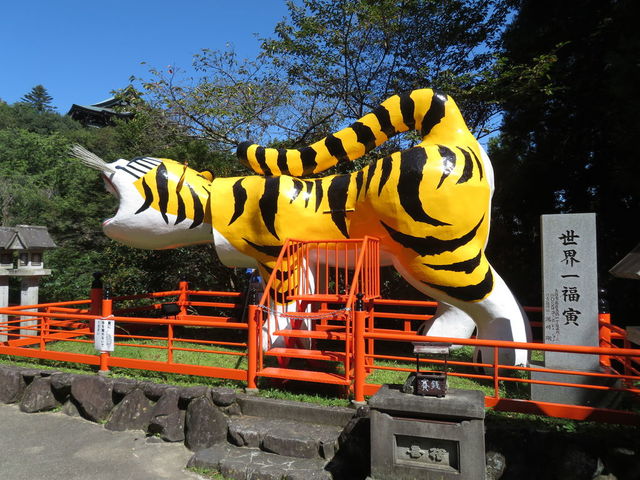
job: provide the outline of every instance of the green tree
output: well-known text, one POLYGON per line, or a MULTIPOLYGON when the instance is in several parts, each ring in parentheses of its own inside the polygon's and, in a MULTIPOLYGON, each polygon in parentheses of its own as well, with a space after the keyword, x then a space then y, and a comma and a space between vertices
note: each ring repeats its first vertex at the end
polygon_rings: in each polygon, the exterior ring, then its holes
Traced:
POLYGON ((32 106, 39 112, 46 112, 56 110, 51 104, 53 99, 48 93, 45 87, 41 85, 37 85, 31 89, 31 91, 24 95, 21 99, 21 101, 32 106))
POLYGON ((480 136, 491 130, 492 118, 498 111, 490 87, 495 60, 492 53, 499 40, 510 9, 509 2, 497 0, 460 1, 456 0, 384 0, 376 2, 365 0, 305 0, 301 2, 289 2, 289 17, 277 25, 274 39, 265 40, 263 44, 264 56, 286 71, 290 82, 302 91, 315 104, 324 106, 308 124, 312 126, 330 121, 341 123, 346 118, 357 118, 374 108, 383 100, 396 93, 417 88, 429 87, 441 89, 454 97, 460 105, 471 128, 480 136))
POLYGON ((600 282, 609 288, 613 308, 638 309, 637 295, 629 295, 630 282, 611 278, 607 271, 638 243, 636 223, 640 204, 640 193, 637 180, 640 176, 640 165, 636 160, 634 139, 640 135, 640 120, 636 112, 638 103, 637 85, 640 80, 637 53, 640 49, 640 35, 634 21, 635 1, 593 0, 580 3, 523 0, 518 14, 504 36, 506 63, 516 71, 522 66, 531 65, 543 57, 552 58, 544 75, 532 80, 526 76, 510 78, 514 82, 504 101, 505 113, 500 136, 490 152, 496 174, 495 209, 490 253, 498 266, 526 303, 539 303, 540 282, 539 259, 539 215, 549 213, 596 212, 598 216, 600 282))

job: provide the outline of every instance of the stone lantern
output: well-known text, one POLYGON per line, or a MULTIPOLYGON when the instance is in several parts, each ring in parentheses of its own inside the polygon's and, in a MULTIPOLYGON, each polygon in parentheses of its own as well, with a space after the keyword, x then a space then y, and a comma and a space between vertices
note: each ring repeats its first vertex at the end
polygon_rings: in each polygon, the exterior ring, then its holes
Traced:
MULTIPOLYGON (((14 227, 0 227, 0 307, 7 307, 9 303, 9 277, 18 277, 21 282, 21 292, 20 305, 33 305, 38 303, 39 285, 42 276, 51 275, 51 270, 44 268, 43 259, 43 251, 57 247, 45 226, 18 225, 14 227)), ((25 321, 21 322, 22 326, 27 327, 37 322, 31 317, 24 317, 25 321)), ((21 331, 21 335, 36 334, 31 330, 26 329, 21 331)), ((7 321, 7 315, 0 315, 0 324, 7 321)), ((0 341, 6 341, 6 335, 0 334, 0 341)))

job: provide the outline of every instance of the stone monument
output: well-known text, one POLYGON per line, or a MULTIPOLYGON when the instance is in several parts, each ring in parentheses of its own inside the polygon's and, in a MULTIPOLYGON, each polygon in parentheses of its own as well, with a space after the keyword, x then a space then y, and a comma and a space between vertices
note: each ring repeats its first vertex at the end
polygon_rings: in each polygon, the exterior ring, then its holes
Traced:
POLYGON ((450 480, 479 480, 485 478, 484 418, 484 396, 481 391, 449 389, 445 397, 421 396, 402 392, 399 387, 385 385, 368 401, 371 412, 371 480, 404 480, 413 479, 450 480))
MULTIPOLYGON (((545 344, 573 345, 599 347, 598 288, 596 234, 596 213, 572 214, 543 215, 541 219, 543 282, 543 323, 545 344)), ((556 403, 595 406, 599 401, 599 392, 582 388, 564 387, 550 385, 532 384, 531 391, 532 399, 556 403)), ((544 363, 544 368, 589 372, 601 372, 599 356, 594 355, 546 351, 544 363)), ((579 384, 595 384, 595 377, 583 375, 570 375, 548 372, 532 372, 532 379, 537 380, 579 384)))

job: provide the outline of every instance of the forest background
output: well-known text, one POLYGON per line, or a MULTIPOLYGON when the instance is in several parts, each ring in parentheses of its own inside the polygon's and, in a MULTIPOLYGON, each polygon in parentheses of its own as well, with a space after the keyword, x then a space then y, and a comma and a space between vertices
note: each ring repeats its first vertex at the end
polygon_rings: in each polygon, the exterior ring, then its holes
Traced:
MULTIPOLYGON (((640 305, 639 282, 613 278, 607 271, 639 242, 638 229, 640 163, 636 157, 639 134, 640 34, 634 23, 633 0, 536 1, 530 0, 319 0, 303 0, 289 3, 289 16, 263 37, 257 58, 241 59, 231 50, 204 49, 193 58, 193 76, 175 68, 151 69, 145 78, 134 78, 115 92, 134 117, 103 128, 86 127, 53 110, 46 86, 25 86, 25 96, 13 105, 0 101, 0 226, 23 224, 46 225, 59 247, 45 254, 45 263, 54 273, 42 281, 41 300, 50 301, 86 298, 92 273, 100 270, 117 295, 172 289, 184 278, 200 289, 242 290, 247 279, 243 271, 221 266, 211 245, 163 251, 134 250, 111 241, 101 232, 100 221, 113 215, 117 202, 105 192, 99 176, 68 156, 69 146, 78 142, 108 161, 144 155, 172 158, 223 177, 250 174, 235 160, 234 146, 245 139, 277 147, 302 147, 353 122, 391 95, 416 88, 438 88, 454 97, 474 134, 487 145, 496 176, 488 257, 524 305, 541 304, 540 214, 597 212, 599 280, 618 322, 635 324, 640 305)), ((397 298, 421 298, 394 271, 384 269, 384 294, 397 298)), ((336 167, 344 172, 418 141, 410 134, 391 140, 351 166, 336 167)))

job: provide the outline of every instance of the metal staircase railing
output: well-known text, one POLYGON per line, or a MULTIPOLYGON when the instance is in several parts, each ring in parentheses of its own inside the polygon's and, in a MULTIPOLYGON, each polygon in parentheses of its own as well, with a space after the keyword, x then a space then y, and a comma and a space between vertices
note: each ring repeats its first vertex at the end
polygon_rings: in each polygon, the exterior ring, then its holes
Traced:
POLYGON ((367 237, 361 239, 332 240, 320 241, 286 240, 265 287, 265 291, 249 321, 255 321, 256 342, 255 375, 259 377, 268 377, 352 386, 354 373, 354 309, 357 297, 367 302, 380 297, 379 260, 379 242, 377 238, 367 237), (306 362, 305 368, 287 368, 293 359, 306 362), (265 357, 275 358, 279 366, 275 367, 265 365, 265 357))

